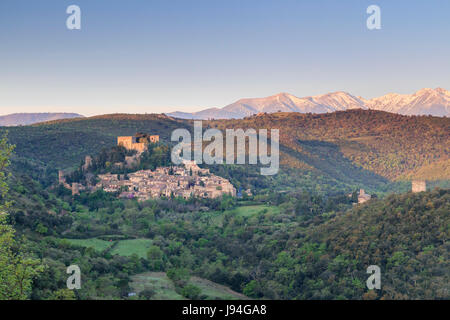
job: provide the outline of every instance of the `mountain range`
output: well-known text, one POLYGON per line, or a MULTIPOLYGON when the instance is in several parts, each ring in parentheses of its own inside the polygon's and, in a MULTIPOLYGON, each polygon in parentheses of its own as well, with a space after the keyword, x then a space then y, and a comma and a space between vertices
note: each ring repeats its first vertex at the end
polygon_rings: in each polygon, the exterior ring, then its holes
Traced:
POLYGON ((7 115, 0 116, 0 126, 11 126, 28 125, 43 122, 56 120, 76 118, 85 117, 81 115, 76 113, 15 113, 7 115))
POLYGON ((365 99, 361 97, 354 96, 346 92, 341 91, 320 95, 300 98, 288 93, 281 93, 271 96, 263 98, 254 98, 242 99, 235 102, 222 108, 211 108, 192 113, 180 112, 167 113, 170 116, 186 119, 238 119, 260 113, 289 112, 312 113, 324 113, 354 109, 371 109, 406 115, 419 115, 450 116, 450 92, 442 88, 431 89, 429 88, 424 88, 412 94, 402 94, 390 93, 380 97, 371 99, 365 99))

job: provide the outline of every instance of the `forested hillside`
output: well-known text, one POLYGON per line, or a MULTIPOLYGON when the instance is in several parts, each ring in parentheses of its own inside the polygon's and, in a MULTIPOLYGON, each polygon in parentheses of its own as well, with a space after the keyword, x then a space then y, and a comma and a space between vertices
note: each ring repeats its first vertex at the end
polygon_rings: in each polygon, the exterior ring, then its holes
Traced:
MULTIPOLYGON (((383 200, 374 201, 367 205, 358 206, 349 212, 342 214, 309 232, 308 241, 319 249, 322 244, 326 246, 325 256, 313 258, 310 262, 311 269, 323 281, 322 285, 330 290, 328 294, 347 296, 348 290, 343 288, 353 286, 353 290, 359 297, 368 298, 377 296, 386 299, 450 299, 450 192, 446 190, 435 190, 431 192, 415 194, 410 193, 396 196, 390 196, 383 200), (378 294, 366 293, 364 280, 367 276, 364 269, 370 265, 378 265, 382 271, 382 289, 378 294), (324 262, 328 260, 328 268, 324 268, 324 262), (326 282, 334 282, 333 286, 327 286, 326 282)), ((301 261, 308 261, 302 256, 301 261)))
MULTIPOLYGON (((335 189, 348 190, 358 186, 374 191, 386 190, 388 180, 410 180, 414 178, 433 180, 450 180, 447 168, 450 151, 450 122, 449 118, 406 116, 371 110, 350 110, 343 112, 320 114, 281 113, 259 115, 240 120, 203 121, 203 127, 231 128, 280 129, 280 159, 282 168, 281 172, 292 178, 297 177, 302 178, 292 183, 293 187, 304 184, 308 185, 311 178, 326 182, 330 185, 336 185, 335 189)), ((192 128, 193 121, 176 119, 160 115, 134 115, 119 114, 86 118, 70 119, 17 128, 9 128, 9 140, 17 146, 13 164, 15 169, 27 172, 34 177, 48 183, 56 181, 57 169, 76 168, 86 155, 98 155, 102 149, 114 146, 118 135, 134 135, 137 131, 161 135, 162 142, 169 143, 171 132, 177 128, 192 128)))
MULTIPOLYGON (((0 200, 11 200, 8 219, 1 222, 11 235, 16 228, 20 246, 12 243, 8 255, 30 259, 37 268, 27 277, 28 288, 20 297, 38 299, 127 299, 132 288, 148 285, 134 298, 145 299, 170 295, 185 298, 208 299, 206 279, 250 298, 289 299, 449 299, 449 233, 450 191, 442 189, 386 196, 390 186, 387 178, 406 176, 413 170, 426 173, 433 166, 442 166, 448 158, 448 118, 406 117, 379 112, 356 110, 324 115, 272 114, 225 122, 210 121, 203 127, 236 128, 280 128, 282 170, 275 176, 261 176, 256 166, 223 165, 210 167, 213 172, 229 179, 239 189, 252 189, 252 195, 235 198, 229 196, 213 199, 160 198, 141 202, 131 199, 122 199, 101 190, 73 196, 69 190, 55 184, 57 168, 77 168, 86 154, 93 155, 93 173, 108 171, 107 163, 123 159, 128 151, 115 147, 117 135, 131 135, 139 131, 159 134, 163 140, 143 154, 142 168, 169 161, 170 146, 166 144, 173 129, 181 127, 191 128, 192 123, 155 115, 117 115, 55 122, 20 128, 10 128, 10 141, 17 145, 11 168, 10 189, 0 200), (83 271, 83 288, 75 292, 65 289, 66 266, 77 263, 83 271), (378 265, 382 272, 382 290, 369 291, 365 285, 368 265, 378 265), (357 205, 356 191, 361 185, 377 192, 369 202, 357 205), (161 292, 161 287, 149 286, 152 276, 170 285, 171 292, 161 292), (386 154, 396 158, 393 166, 386 154)), ((410 189, 410 183, 399 182, 398 186, 410 189)), ((4 138, 2 149, 9 150, 4 138)), ((8 258, 4 258, 2 264, 7 265, 8 258)), ((3 157, 7 162, 8 150, 3 157)))
MULTIPOLYGON (((24 180, 11 190, 15 202, 10 212, 12 221, 21 234, 28 238, 27 252, 41 258, 48 271, 39 275, 34 281, 32 297, 36 299, 53 299, 70 294, 65 289, 65 265, 76 263, 84 269, 83 288, 75 293, 77 298, 125 298, 132 282, 133 275, 145 272, 165 272, 171 275, 177 292, 187 294, 187 289, 195 291, 197 298, 203 296, 188 279, 193 276, 199 276, 223 285, 252 298, 295 299, 449 299, 449 284, 450 192, 446 190, 392 196, 352 207, 350 199, 345 195, 325 198, 304 193, 286 195, 275 194, 252 203, 230 199, 207 201, 194 200, 166 199, 138 203, 132 200, 121 201, 105 193, 83 194, 74 198, 63 187, 49 193, 30 181, 24 180), (368 265, 379 265, 382 273, 382 289, 370 291, 365 286, 368 265)), ((151 298, 155 292, 145 292, 151 298)))
MULTIPOLYGON (((341 167, 347 161, 349 165, 358 166, 391 180, 396 179, 405 174, 425 166, 432 167, 449 160, 450 154, 450 119, 430 116, 405 116, 379 111, 359 109, 323 114, 276 113, 249 117, 242 120, 231 120, 209 121, 207 125, 221 129, 230 128, 272 128, 280 130, 280 143, 287 148, 283 151, 290 156, 280 157, 282 164, 293 167, 301 166, 305 163, 311 167, 321 169, 325 165, 324 160, 329 162, 328 167, 333 166, 341 167), (330 155, 333 159, 327 159, 330 155)), ((430 180, 441 179, 450 179, 446 172, 433 172, 429 170, 430 174, 425 177, 430 180)))
POLYGON ((58 169, 76 168, 87 155, 98 155, 103 148, 109 149, 117 144, 117 136, 124 135, 133 135, 138 132, 146 132, 160 135, 162 141, 170 141, 170 135, 173 129, 187 127, 185 123, 174 120, 162 115, 128 115, 117 114, 113 115, 84 118, 70 119, 48 122, 31 126, 15 127, 7 128, 9 141, 16 146, 15 153, 12 163, 14 170, 22 172, 26 172, 35 178, 48 183, 56 182, 58 169))

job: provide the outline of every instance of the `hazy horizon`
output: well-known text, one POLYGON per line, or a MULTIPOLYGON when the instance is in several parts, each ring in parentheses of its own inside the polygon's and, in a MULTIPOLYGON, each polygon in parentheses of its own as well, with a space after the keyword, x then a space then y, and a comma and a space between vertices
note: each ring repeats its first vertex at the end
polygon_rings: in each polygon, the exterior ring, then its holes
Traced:
MULTIPOLYGON (((77 111, 77 108, 68 109, 67 111, 57 111, 60 110, 66 110, 67 108, 63 107, 51 109, 52 111, 34 111, 26 112, 19 111, 8 113, 1 113, 0 111, 0 116, 13 115, 11 114, 44 113, 76 113, 86 117, 119 113, 130 114, 163 114, 177 112, 195 113, 196 112, 211 108, 216 108, 220 109, 225 107, 233 103, 242 99, 267 98, 279 94, 284 93, 293 94, 288 92, 279 92, 277 93, 262 97, 243 97, 239 98, 235 101, 231 102, 228 104, 221 106, 216 106, 199 108, 191 109, 184 109, 181 111, 182 107, 175 107, 169 110, 171 111, 155 112, 150 112, 146 111, 140 112, 127 111, 125 110, 121 112, 92 113, 87 113, 85 114, 77 111)), ((433 88, 426 87, 417 89, 413 92, 407 93, 391 92, 387 92, 381 96, 386 95, 390 93, 407 94, 412 94, 422 89, 436 89, 439 87, 433 88)), ((344 91, 356 97, 359 97, 348 91, 344 91)), ((321 93, 324 94, 331 93, 336 91, 327 92, 321 93)), ((166 106, 160 109, 168 109, 166 106)), ((297 96, 299 98, 305 98, 301 97, 297 96)), ((373 98, 378 98, 376 97, 370 97, 373 98)), ((304 97, 309 97, 308 95, 304 97)), ((365 96, 361 98, 366 98, 365 96)))

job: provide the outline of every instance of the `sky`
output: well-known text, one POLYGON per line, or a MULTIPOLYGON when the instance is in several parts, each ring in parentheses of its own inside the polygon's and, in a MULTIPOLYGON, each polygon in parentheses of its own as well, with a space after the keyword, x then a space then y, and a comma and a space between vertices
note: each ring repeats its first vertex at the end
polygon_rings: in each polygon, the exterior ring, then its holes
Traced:
POLYGON ((0 115, 18 112, 73 112, 90 115, 120 112, 133 113, 161 113, 175 111, 197 111, 210 107, 223 107, 242 98, 269 96, 281 92, 287 92, 300 97, 343 90, 357 96, 371 98, 393 92, 410 94, 424 87, 450 89, 450 0, 413 1, 401 0, 309 0, 121 0, 0 0, 0 115), (81 30, 70 30, 66 28, 67 6, 75 4, 81 8, 81 30), (381 30, 368 30, 366 8, 373 3, 381 7, 381 30))

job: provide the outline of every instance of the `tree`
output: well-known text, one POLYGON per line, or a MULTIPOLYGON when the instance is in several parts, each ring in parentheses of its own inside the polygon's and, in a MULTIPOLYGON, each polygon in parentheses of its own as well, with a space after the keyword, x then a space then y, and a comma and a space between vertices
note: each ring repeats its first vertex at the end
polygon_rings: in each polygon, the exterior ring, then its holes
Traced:
POLYGON ((149 249, 147 253, 147 257, 150 263, 150 266, 153 271, 159 271, 163 270, 164 266, 163 257, 164 253, 163 252, 158 246, 152 245, 149 249))
POLYGON ((8 192, 8 188, 7 181, 8 175, 6 170, 9 165, 9 156, 13 150, 13 146, 8 145, 6 134, 0 139, 0 300, 11 300, 9 299, 20 300, 27 299, 31 291, 31 286, 33 278, 44 269, 39 260, 27 257, 22 251, 22 245, 15 242, 15 231, 11 226, 7 224, 7 215, 6 211, 11 203, 5 200, 8 192))
POLYGON ((14 149, 14 146, 10 145, 7 140, 7 135, 8 134, 4 133, 0 140, 0 213, 5 211, 10 204, 10 202, 6 201, 6 196, 9 190, 7 183, 8 175, 7 169, 10 163, 9 159, 11 154, 14 149))
POLYGON ((74 291, 66 288, 64 289, 60 289, 52 293, 50 297, 49 296, 49 300, 76 300, 76 297, 74 291))
POLYGON ((154 289, 149 288, 145 288, 141 293, 140 291, 139 297, 140 297, 144 299, 150 300, 155 296, 156 292, 154 289))
POLYGON ((201 289, 198 287, 192 284, 187 284, 186 286, 181 289, 181 294, 188 299, 197 300, 199 299, 201 293, 201 289))

